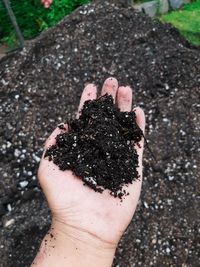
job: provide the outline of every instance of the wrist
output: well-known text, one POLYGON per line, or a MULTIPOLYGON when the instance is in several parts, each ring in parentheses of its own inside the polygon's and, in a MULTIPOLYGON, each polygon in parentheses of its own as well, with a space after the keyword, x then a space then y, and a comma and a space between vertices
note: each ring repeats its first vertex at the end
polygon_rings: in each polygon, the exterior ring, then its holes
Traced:
POLYGON ((54 218, 52 222, 52 227, 56 234, 57 235, 56 239, 57 246, 60 246, 60 251, 62 246, 66 252, 67 247, 70 251, 72 266, 82 266, 80 267, 89 266, 94 266, 94 261, 96 267, 101 266, 107 266, 111 267, 114 256, 116 247, 113 243, 106 242, 95 235, 89 232, 82 229, 78 229, 78 228, 59 221, 54 218))
POLYGON ((105 242, 98 237, 86 231, 74 227, 61 222, 53 218, 51 227, 49 231, 45 237, 42 243, 40 251, 37 256, 35 262, 33 266, 49 267, 64 266, 89 267, 93 267, 95 262, 95 267, 110 267, 112 264, 115 252, 116 247, 114 244, 105 242))

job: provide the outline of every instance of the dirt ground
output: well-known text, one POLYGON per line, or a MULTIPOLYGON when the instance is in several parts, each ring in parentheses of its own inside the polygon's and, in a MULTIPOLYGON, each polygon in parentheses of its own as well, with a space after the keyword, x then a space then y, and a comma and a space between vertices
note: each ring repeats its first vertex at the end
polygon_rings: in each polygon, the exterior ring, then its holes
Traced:
POLYGON ((6 46, 2 45, 0 45, 0 59, 4 57, 7 50, 6 46))
POLYGON ((174 29, 151 19, 120 2, 113 4, 102 1, 95 1, 94 3, 78 9, 55 27, 43 33, 36 40, 27 43, 23 51, 2 58, 0 62, 0 137, 1 141, 0 154, 1 158, 0 167, 0 267, 20 267, 29 266, 36 252, 42 237, 49 227, 50 219, 49 211, 36 179, 36 172, 45 139, 57 124, 72 116, 76 110, 84 83, 95 81, 98 86, 110 75, 117 77, 121 84, 128 84, 133 87, 135 103, 145 110, 147 123, 146 137, 157 161, 153 160, 152 156, 146 148, 144 159, 144 179, 142 193, 136 214, 119 245, 113 266, 118 267, 150 266, 161 267, 198 267, 200 260, 200 193, 199 160, 200 156, 199 141, 200 119, 200 50, 186 43, 174 29))

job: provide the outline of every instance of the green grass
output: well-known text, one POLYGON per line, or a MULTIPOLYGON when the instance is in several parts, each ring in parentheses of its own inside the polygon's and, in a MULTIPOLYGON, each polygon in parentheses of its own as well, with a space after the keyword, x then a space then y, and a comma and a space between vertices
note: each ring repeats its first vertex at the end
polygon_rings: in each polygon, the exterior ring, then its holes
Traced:
POLYGON ((161 21, 169 23, 176 27, 185 38, 190 42, 195 45, 200 46, 200 0, 197 0, 196 2, 189 4, 184 5, 183 9, 178 11, 174 11, 168 14, 161 16, 161 21))
MULTIPOLYGON (((90 0, 54 0, 50 8, 46 9, 41 5, 40 0, 10 0, 11 6, 13 11, 15 15, 19 26, 25 39, 30 39, 35 37, 44 30, 58 23, 62 18, 70 13, 79 6, 90 2, 90 0)), ((0 0, 0 43, 5 43, 11 47, 15 46, 17 41, 15 33, 7 13, 2 1, 0 0)))

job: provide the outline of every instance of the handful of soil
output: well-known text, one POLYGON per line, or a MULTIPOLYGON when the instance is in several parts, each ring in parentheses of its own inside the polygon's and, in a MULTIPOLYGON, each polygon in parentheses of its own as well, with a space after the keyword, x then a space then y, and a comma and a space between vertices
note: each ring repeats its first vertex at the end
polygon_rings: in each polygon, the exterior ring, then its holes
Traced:
POLYGON ((87 185, 96 191, 101 193, 106 189, 110 190, 110 194, 121 199, 123 196, 128 194, 123 186, 131 183, 140 177, 137 171, 138 163, 138 156, 134 147, 141 139, 143 135, 142 131, 136 123, 136 116, 134 111, 128 112, 121 112, 113 102, 113 96, 105 95, 95 100, 90 100, 85 102, 79 119, 72 120, 68 123, 69 131, 59 134, 56 138, 56 144, 47 149, 45 156, 59 166, 60 170, 72 170, 74 174, 80 178, 87 185))

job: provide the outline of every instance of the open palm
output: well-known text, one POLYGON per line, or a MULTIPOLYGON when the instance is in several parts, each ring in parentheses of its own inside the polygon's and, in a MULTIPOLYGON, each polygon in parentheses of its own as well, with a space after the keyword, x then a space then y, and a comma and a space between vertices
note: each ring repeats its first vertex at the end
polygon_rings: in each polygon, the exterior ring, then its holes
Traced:
MULTIPOLYGON (((38 175, 39 181, 46 197, 54 219, 62 223, 80 231, 85 232, 107 243, 116 245, 129 223, 135 211, 140 194, 142 179, 142 164, 143 142, 142 140, 139 146, 136 148, 139 155, 139 166, 138 171, 140 176, 140 180, 135 181, 127 187, 126 191, 128 191, 129 195, 125 197, 123 201, 110 195, 108 190, 106 190, 101 194, 96 192, 87 186, 83 186, 83 182, 70 171, 61 171, 54 163, 49 161, 43 157, 41 160, 38 175)), ((108 78, 104 83, 101 91, 101 95, 107 93, 113 96, 114 99, 121 111, 131 111, 132 105, 132 91, 130 87, 118 87, 118 81, 114 78, 108 78)), ((95 99, 97 96, 97 90, 94 84, 89 84, 84 89, 81 98, 78 113, 79 115, 85 101, 91 99, 95 99)), ((145 123, 144 112, 139 108, 135 108, 137 124, 144 131, 145 123)), ((55 144, 55 137, 64 130, 56 128, 46 142, 45 148, 47 149, 49 146, 55 144)))

